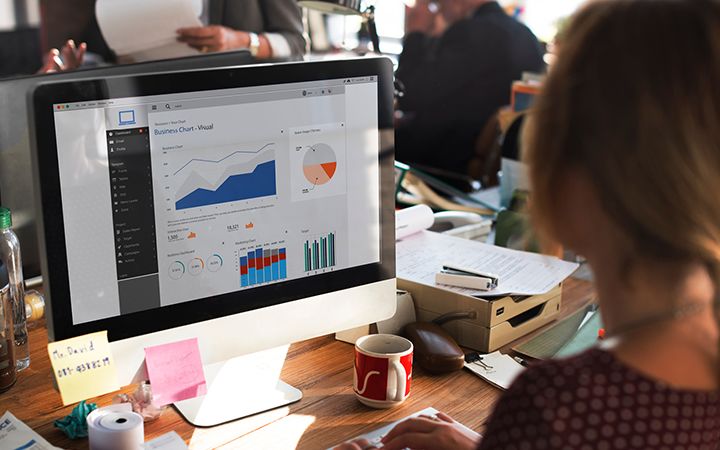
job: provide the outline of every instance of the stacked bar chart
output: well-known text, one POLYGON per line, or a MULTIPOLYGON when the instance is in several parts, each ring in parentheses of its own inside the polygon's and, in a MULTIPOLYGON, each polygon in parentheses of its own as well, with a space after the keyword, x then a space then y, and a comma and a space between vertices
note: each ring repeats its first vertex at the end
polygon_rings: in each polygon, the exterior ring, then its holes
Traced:
POLYGON ((313 239, 306 241, 304 245, 305 271, 308 272, 320 270, 332 267, 336 265, 335 242, 335 233, 329 233, 329 234, 313 239))
POLYGON ((245 255, 240 257, 240 275, 241 287, 249 287, 283 280, 287 278, 287 255, 286 248, 256 248, 258 249, 248 250, 245 255))

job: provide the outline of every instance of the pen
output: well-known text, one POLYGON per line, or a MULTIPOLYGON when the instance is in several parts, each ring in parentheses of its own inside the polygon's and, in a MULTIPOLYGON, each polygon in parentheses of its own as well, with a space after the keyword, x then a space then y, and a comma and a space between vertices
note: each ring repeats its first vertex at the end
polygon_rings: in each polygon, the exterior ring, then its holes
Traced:
POLYGON ((527 366, 527 362, 523 359, 517 356, 513 356, 513 358, 515 361, 523 366, 527 366))

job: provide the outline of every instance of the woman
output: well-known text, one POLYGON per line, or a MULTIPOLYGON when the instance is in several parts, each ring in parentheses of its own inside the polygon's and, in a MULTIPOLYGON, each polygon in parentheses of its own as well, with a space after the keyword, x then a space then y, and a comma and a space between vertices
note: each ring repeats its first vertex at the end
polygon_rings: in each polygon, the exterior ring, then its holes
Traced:
MULTIPOLYGON (((720 268, 720 2, 710 0, 593 1, 575 16, 525 134, 525 157, 530 166, 532 186, 532 212, 539 230, 585 256, 593 268, 607 339, 598 347, 570 359, 544 362, 528 368, 499 400, 482 438, 463 436, 449 417, 432 420, 425 418, 404 422, 386 436, 384 449, 447 449, 452 448, 513 449, 615 449, 630 448, 717 449, 720 442, 718 315, 720 268)), ((347 444, 347 448, 369 448, 360 443, 347 444)))

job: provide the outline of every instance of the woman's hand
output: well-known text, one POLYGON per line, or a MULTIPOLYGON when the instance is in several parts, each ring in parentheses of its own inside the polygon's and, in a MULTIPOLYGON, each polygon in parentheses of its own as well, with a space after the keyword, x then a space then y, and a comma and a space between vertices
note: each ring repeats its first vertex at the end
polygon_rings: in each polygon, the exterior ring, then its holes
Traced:
MULTIPOLYGON (((479 434, 469 431, 444 413, 438 413, 437 416, 431 417, 425 416, 409 419, 399 424, 382 439, 382 450, 401 450, 405 448, 428 450, 475 450, 478 446, 481 438, 479 434)), ((344 443, 333 450, 368 450, 377 448, 364 439, 344 443)))
POLYGON ((249 47, 250 43, 250 37, 247 32, 237 31, 227 27, 218 25, 211 25, 209 26, 182 28, 177 30, 178 36, 178 41, 187 43, 190 46, 204 52, 215 52, 239 49, 249 47))
POLYGON ((68 40, 64 45, 61 50, 55 49, 51 49, 46 55, 44 64, 38 73, 44 73, 59 72, 77 69, 82 65, 87 48, 86 42, 76 46, 73 40, 68 40))

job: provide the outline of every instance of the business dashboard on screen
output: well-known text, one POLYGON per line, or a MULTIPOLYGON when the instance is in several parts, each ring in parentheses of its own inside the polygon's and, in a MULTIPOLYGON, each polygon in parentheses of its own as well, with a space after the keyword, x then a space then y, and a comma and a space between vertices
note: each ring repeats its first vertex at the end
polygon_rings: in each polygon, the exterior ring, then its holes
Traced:
POLYGON ((59 163, 73 323, 78 324, 156 308, 379 262, 380 244, 377 77, 359 78, 118 99, 108 102, 54 105, 59 163))

